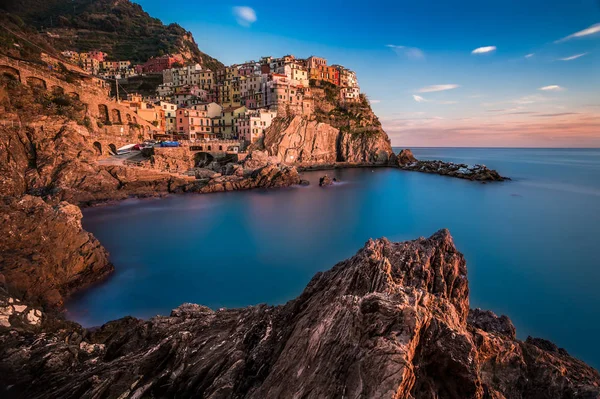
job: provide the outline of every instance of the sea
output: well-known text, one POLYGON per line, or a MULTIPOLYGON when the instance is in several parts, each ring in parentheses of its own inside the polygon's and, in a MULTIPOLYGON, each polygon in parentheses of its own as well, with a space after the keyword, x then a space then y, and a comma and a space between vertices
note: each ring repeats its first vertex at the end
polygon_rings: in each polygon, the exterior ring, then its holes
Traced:
POLYGON ((548 339, 589 364, 600 368, 600 238, 600 149, 431 148, 413 148, 418 159, 440 159, 459 163, 484 164, 513 179, 506 182, 484 184, 449 177, 385 168, 346 169, 303 173, 311 185, 277 189, 195 195, 177 195, 156 199, 130 199, 114 205, 84 209, 83 225, 107 248, 116 271, 108 279, 72 297, 67 304, 67 317, 89 327, 129 315, 142 318, 169 314, 172 309, 185 302, 199 303, 215 309, 260 304, 281 304, 298 296, 312 276, 355 254, 369 238, 385 237, 396 242, 430 235, 442 228, 449 228, 458 248, 466 256, 470 289, 470 305, 510 316, 521 340, 530 335, 548 339), (332 187, 320 188, 317 180, 326 173, 340 181, 332 187))

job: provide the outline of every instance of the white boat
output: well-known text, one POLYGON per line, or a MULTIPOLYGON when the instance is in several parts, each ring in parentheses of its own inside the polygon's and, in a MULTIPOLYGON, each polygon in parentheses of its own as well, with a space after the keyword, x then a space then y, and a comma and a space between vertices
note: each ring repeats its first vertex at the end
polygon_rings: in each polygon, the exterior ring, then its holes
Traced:
POLYGON ((117 149, 117 155, 127 154, 128 153, 132 152, 133 148, 136 145, 134 144, 130 144, 126 145, 117 149))

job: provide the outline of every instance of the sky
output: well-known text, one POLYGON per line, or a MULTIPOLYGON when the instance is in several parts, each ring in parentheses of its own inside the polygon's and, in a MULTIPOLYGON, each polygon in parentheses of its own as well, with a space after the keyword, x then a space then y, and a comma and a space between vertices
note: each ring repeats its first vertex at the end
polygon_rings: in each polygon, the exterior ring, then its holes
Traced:
POLYGON ((600 147, 600 0, 461 0, 379 1, 331 0, 325 3, 297 2, 180 1, 172 3, 156 0, 136 0, 147 12, 167 23, 176 22, 193 33, 200 50, 227 64, 239 63, 269 55, 276 56, 291 54, 301 58, 316 55, 326 58, 329 64, 341 64, 356 71, 361 89, 370 99, 372 107, 395 146, 506 147, 600 147))

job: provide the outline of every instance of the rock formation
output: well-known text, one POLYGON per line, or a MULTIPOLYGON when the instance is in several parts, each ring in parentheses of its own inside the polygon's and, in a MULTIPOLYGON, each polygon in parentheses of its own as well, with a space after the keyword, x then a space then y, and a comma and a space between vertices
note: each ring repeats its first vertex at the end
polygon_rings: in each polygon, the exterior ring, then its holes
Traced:
POLYGON ((82 229, 81 222, 82 214, 78 207, 63 201, 54 207, 37 197, 26 195, 20 198, 4 197, 0 204, 1 221, 0 226, 0 276, 3 275, 13 294, 18 298, 34 304, 43 304, 53 308, 62 306, 64 297, 76 290, 86 286, 104 277, 114 269, 108 260, 108 253, 93 235, 82 229))
POLYGON ((329 164, 337 162, 378 164, 383 165, 392 162, 395 156, 392 150, 390 141, 366 99, 362 97, 360 103, 344 104, 339 101, 339 89, 326 83, 324 87, 311 87, 311 96, 314 107, 314 112, 300 114, 280 109, 278 117, 266 131, 263 139, 254 148, 266 150, 269 155, 277 157, 282 163, 298 165, 302 167, 319 164, 329 164))
MULTIPOLYGON (((170 317, 160 316, 147 321, 126 318, 109 323, 93 331, 43 315, 41 327, 9 317, 10 329, 0 327, 0 385, 4 396, 35 398, 66 398, 97 397, 118 398, 165 397, 257 398, 286 397, 321 398, 327 397, 372 398, 524 398, 528 397, 561 398, 573 397, 594 398, 600 395, 600 374, 546 341, 531 338, 524 342, 517 340, 510 320, 481 310, 469 310, 467 271, 464 258, 457 250, 448 231, 442 230, 427 239, 393 243, 385 239, 371 240, 354 256, 315 276, 298 298, 282 306, 255 306, 242 309, 213 310, 199 305, 185 304, 172 311, 170 317)), ((7 305, 11 298, 0 290, 0 302, 7 305)))
POLYGON ((319 181, 319 186, 324 187, 332 185, 337 181, 336 178, 331 178, 327 175, 322 176, 319 181))
POLYGON ((436 160, 428 161, 417 160, 410 149, 402 149, 396 158, 396 161, 399 168, 403 170, 414 171, 426 173, 436 174, 475 181, 487 182, 492 181, 501 181, 510 180, 510 178, 501 176, 496 170, 489 169, 484 165, 477 164, 472 166, 465 164, 458 164, 436 160))

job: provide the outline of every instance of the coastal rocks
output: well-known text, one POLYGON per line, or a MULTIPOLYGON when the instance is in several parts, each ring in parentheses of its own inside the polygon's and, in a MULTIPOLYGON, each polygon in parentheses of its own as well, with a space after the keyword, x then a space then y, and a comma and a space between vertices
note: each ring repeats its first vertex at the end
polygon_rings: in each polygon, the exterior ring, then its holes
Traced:
MULTIPOLYGON (((159 316, 146 321, 128 318, 111 322, 91 332, 72 324, 40 332, 32 330, 0 331, 0 386, 5 396, 49 398, 110 397, 118 398, 165 397, 223 397, 264 398, 279 397, 452 398, 597 397, 600 393, 600 375, 593 369, 541 340, 517 341, 510 320, 479 310, 469 311, 467 271, 464 257, 458 252, 448 231, 441 230, 429 238, 397 243, 385 239, 369 240, 356 255, 315 276, 297 299, 276 307, 261 305, 238 309, 212 310, 201 305, 185 304, 172 311, 171 316, 159 316)), ((46 319, 41 328, 53 321, 46 319)))
POLYGON ((396 158, 397 165, 400 169, 404 170, 435 174, 482 182, 511 180, 509 178, 501 176, 497 171, 488 168, 484 165, 477 164, 472 166, 465 164, 457 164, 450 162, 445 162, 437 160, 429 161, 423 161, 417 160, 409 149, 405 149, 400 151, 396 158))
POLYGON ((224 176, 220 175, 212 178, 205 184, 203 183, 197 186, 193 183, 186 187, 186 192, 194 192, 207 193, 250 189, 259 188, 276 188, 287 187, 301 183, 300 175, 295 167, 291 167, 281 165, 269 164, 254 170, 246 170, 239 168, 235 170, 242 172, 224 176))
POLYGON ((82 229, 81 222, 82 215, 78 207, 64 202, 53 206, 34 196, 26 195, 20 198, 4 197, 0 204, 1 222, 0 227, 0 271, 4 276, 10 293, 17 298, 49 307, 61 307, 65 297, 75 290, 86 286, 104 277, 114 269, 108 260, 108 254, 94 236, 82 229))
POLYGON ((404 149, 400 151, 400 152, 397 156, 397 165, 402 166, 410 164, 417 162, 417 160, 410 149, 404 149))
POLYGON ((322 176, 319 181, 319 186, 324 187, 329 186, 334 184, 334 182, 338 182, 336 178, 331 178, 327 175, 322 176))

